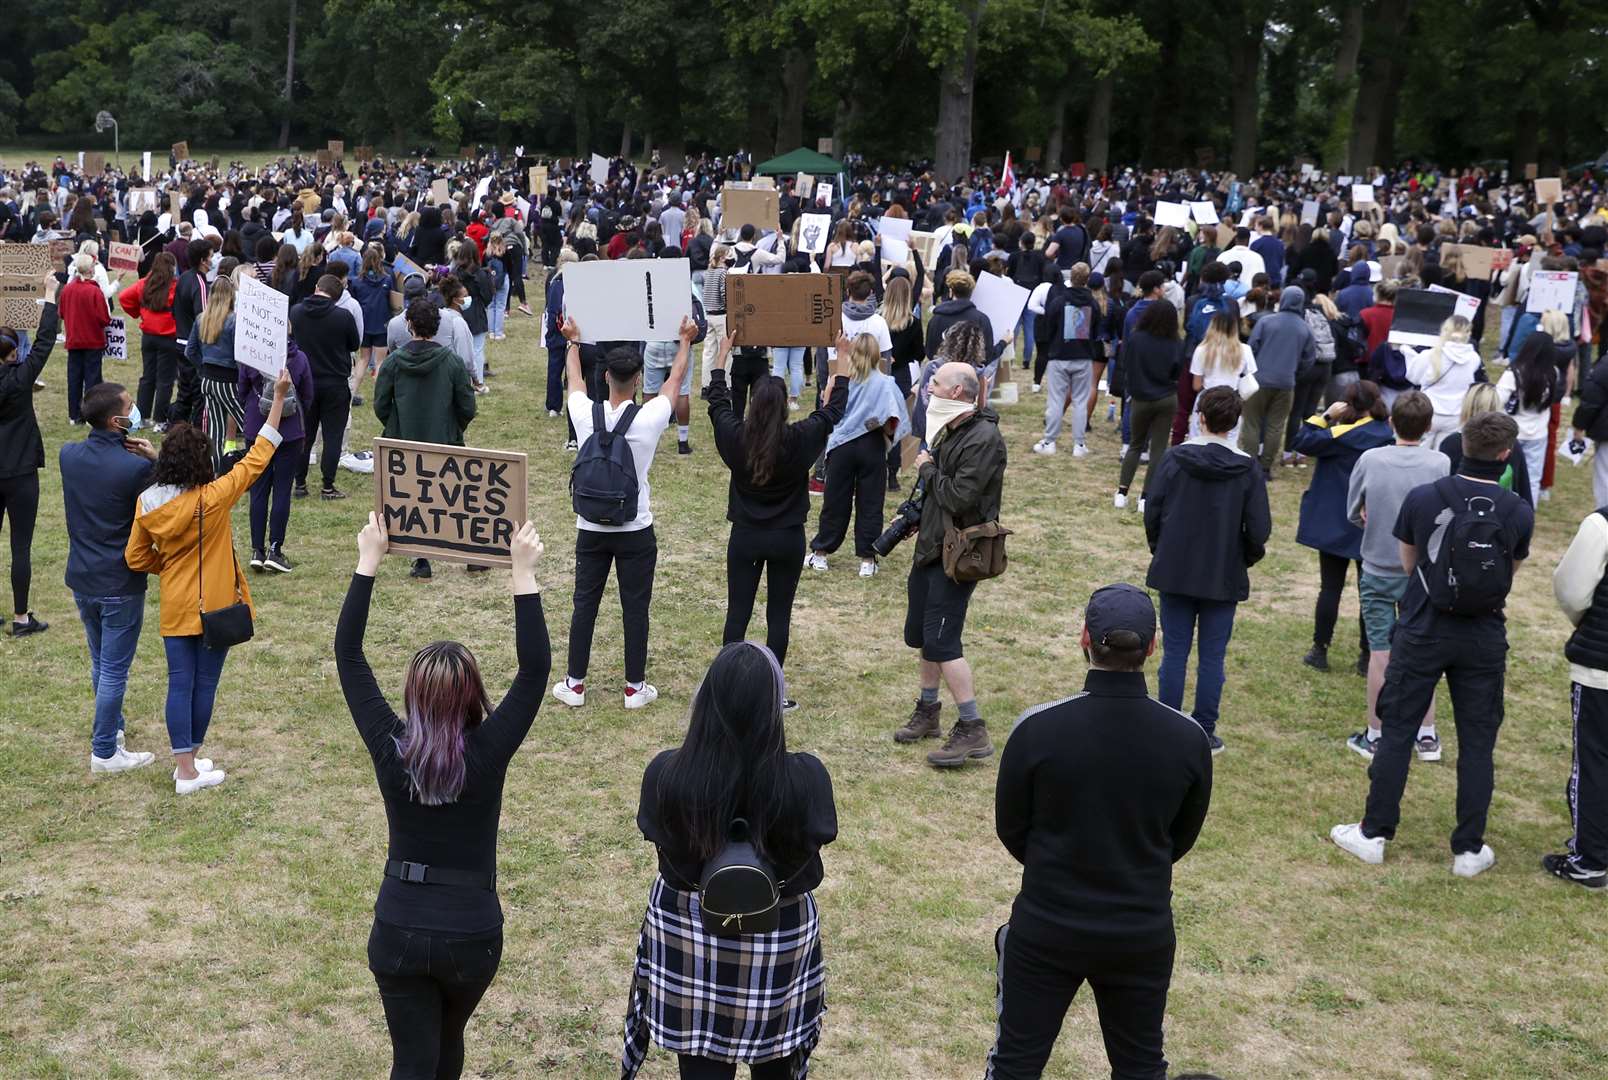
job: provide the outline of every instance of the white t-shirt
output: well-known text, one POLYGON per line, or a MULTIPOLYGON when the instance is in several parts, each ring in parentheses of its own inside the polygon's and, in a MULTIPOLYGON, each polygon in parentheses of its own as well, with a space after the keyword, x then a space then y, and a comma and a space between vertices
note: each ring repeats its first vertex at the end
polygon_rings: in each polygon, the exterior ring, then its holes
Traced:
MULTIPOLYGON (((642 406, 625 437, 632 453, 639 486, 638 514, 632 522, 619 526, 600 525, 577 516, 576 527, 584 531, 609 532, 641 531, 653 525, 648 475, 661 437, 673 417, 673 409, 669 400, 661 395, 656 395, 642 406)), ((583 392, 576 391, 568 396, 569 417, 575 428, 578 445, 583 446, 593 433, 593 401, 583 392)), ((604 422, 607 430, 613 431, 629 402, 616 406, 603 402, 604 422)))
MULTIPOLYGON (((843 334, 852 342, 858 335, 868 334, 876 338, 879 354, 886 354, 892 352, 891 334, 884 317, 879 313, 874 313, 864 321, 858 321, 845 316, 842 320, 843 334)), ((835 357, 836 351, 834 348, 828 351, 830 356, 835 357)))
MULTIPOLYGON (((1550 409, 1535 411, 1525 409, 1521 406, 1517 412, 1511 414, 1518 425, 1518 441, 1529 442, 1547 438, 1550 419, 1550 409)), ((1516 394, 1518 389, 1515 375, 1510 368, 1502 374, 1496 386, 1500 403, 1505 407, 1511 395, 1516 394)))
POLYGON ((1238 370, 1226 373, 1220 372, 1207 373, 1205 369, 1206 356, 1204 345, 1196 346, 1190 365, 1190 374, 1203 377, 1201 392, 1220 386, 1226 386, 1237 389, 1238 379, 1243 372, 1254 375, 1257 369, 1253 353, 1249 345, 1242 342, 1240 346, 1241 352, 1241 364, 1238 370))

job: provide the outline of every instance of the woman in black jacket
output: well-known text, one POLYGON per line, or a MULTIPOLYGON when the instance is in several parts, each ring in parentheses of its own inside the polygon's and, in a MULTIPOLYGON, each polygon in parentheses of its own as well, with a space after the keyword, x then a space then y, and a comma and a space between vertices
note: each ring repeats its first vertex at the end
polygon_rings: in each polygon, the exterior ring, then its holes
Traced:
POLYGON ((443 223, 442 212, 438 206, 426 206, 420 211, 419 222, 410 235, 406 252, 414 261, 427 268, 444 264, 446 260, 446 245, 450 233, 443 223))
POLYGON ((1158 299, 1151 301, 1138 316, 1133 333, 1122 344, 1122 365, 1126 392, 1130 400, 1126 411, 1130 419, 1131 438, 1121 466, 1114 504, 1119 509, 1127 506, 1127 494, 1143 453, 1148 449, 1149 457, 1140 503, 1141 511, 1152 479, 1167 449, 1177 404, 1177 380, 1182 366, 1183 343, 1178 337, 1178 313, 1169 301, 1158 299))
POLYGON ((496 973, 501 958, 503 915, 495 888, 497 861, 496 845, 506 770, 538 713, 550 668, 550 645, 534 571, 543 548, 532 524, 524 523, 511 543, 517 673, 505 699, 492 710, 473 654, 457 642, 436 642, 420 650, 408 665, 401 718, 387 702, 364 656, 363 643, 375 577, 386 552, 386 537, 374 513, 358 537, 360 557, 337 625, 335 651, 341 686, 355 724, 372 760, 389 826, 388 854, 368 946, 368 962, 380 991, 393 1046, 393 1077, 458 1078, 463 1068, 465 1026, 496 973))
POLYGON ((738 1063, 747 1063, 754 1080, 787 1080, 804 1075, 821 1032, 825 975, 814 891, 825 876, 819 850, 837 837, 837 822, 830 775, 816 756, 787 752, 783 721, 783 674, 777 659, 756 643, 740 642, 724 646, 698 688, 683 744, 656 756, 644 772, 637 821, 641 833, 657 848, 658 870, 640 935, 625 1027, 621 1080, 635 1080, 654 1042, 679 1053, 682 1080, 732 1080, 738 1063), (740 819, 757 854, 767 864, 779 888, 778 929, 717 936, 704 929, 700 889, 705 863, 724 850, 740 819))
POLYGON ((0 327, 0 514, 9 533, 11 557, 10 578, 14 601, 9 636, 21 637, 45 631, 49 625, 39 620, 28 608, 31 583, 31 546, 39 505, 39 472, 45 465, 43 444, 33 400, 36 382, 57 340, 58 316, 55 302, 59 284, 53 274, 46 285, 45 304, 27 357, 20 355, 20 334, 10 326, 0 327))
POLYGON ((463 283, 469 296, 469 305, 461 311, 473 341, 473 355, 471 365, 473 381, 477 390, 485 386, 486 366, 486 344, 489 327, 489 314, 496 295, 491 275, 481 264, 476 244, 471 240, 465 239, 458 244, 454 252, 452 273, 463 283))
POLYGON ((770 374, 755 381, 745 417, 735 415, 725 369, 735 337, 723 338, 711 372, 708 400, 717 451, 730 470, 727 518, 732 524, 727 553, 727 613, 722 642, 742 641, 747 631, 762 574, 767 578, 766 644, 780 664, 785 664, 789 644, 791 611, 805 556, 805 528, 810 504, 808 485, 811 467, 824 451, 828 437, 847 409, 849 349, 840 349, 831 371, 836 380, 820 408, 805 419, 788 425, 788 391, 782 380, 770 374))

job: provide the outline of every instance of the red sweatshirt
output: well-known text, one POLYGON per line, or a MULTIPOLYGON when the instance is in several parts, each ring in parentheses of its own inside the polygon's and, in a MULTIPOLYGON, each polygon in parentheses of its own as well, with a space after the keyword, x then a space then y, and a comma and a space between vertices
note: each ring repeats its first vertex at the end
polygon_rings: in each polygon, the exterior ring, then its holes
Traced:
POLYGON ((105 295, 95 281, 75 278, 60 290, 57 302, 59 312, 66 331, 66 347, 70 350, 94 350, 105 348, 105 329, 111 318, 105 295))
POLYGON ((153 336, 177 338, 177 329, 172 310, 173 301, 176 290, 176 281, 169 286, 166 309, 159 311, 142 308, 141 300, 145 282, 143 278, 119 294, 119 304, 128 315, 138 320, 142 333, 153 336))

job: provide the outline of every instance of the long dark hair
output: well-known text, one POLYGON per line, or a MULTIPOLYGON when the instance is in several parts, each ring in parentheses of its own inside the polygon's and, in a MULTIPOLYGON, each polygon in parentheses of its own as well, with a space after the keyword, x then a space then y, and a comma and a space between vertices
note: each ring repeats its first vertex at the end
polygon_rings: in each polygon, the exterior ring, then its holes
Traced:
POLYGON ((1364 379, 1350 384, 1346 389, 1343 396, 1345 407, 1337 418, 1337 424, 1353 424, 1365 419, 1383 421, 1388 419, 1389 411, 1385 405, 1379 386, 1374 382, 1364 379))
POLYGON ((1512 369, 1519 392, 1521 405, 1528 410, 1535 411, 1550 407, 1556 395, 1559 372, 1553 359, 1554 345, 1551 335, 1539 330, 1533 332, 1526 338, 1512 363, 1512 369))
POLYGON ((296 249, 292 244, 284 243, 279 247, 270 276, 269 285, 281 291, 288 291, 289 287, 297 280, 299 259, 296 249))
POLYGON ((757 486, 767 485, 773 477, 787 427, 787 396, 782 380, 774 376, 767 376, 757 380, 752 386, 750 401, 743 425, 743 445, 752 481, 757 486))
POLYGON ((181 422, 173 425, 163 439, 152 476, 152 485, 171 485, 183 489, 195 488, 210 482, 215 478, 209 438, 200 428, 181 422))
POLYGON ((144 280, 141 296, 141 307, 153 311, 167 311, 170 306, 169 292, 176 278, 176 260, 174 255, 165 250, 156 255, 144 280))
POLYGON ((788 812, 798 805, 799 796, 790 780, 782 714, 783 676, 772 652, 750 641, 725 645, 711 665, 694 698, 687 734, 681 747, 669 758, 659 778, 658 797, 665 825, 683 848, 701 862, 724 848, 732 819, 746 818, 756 849, 781 873, 791 872, 802 844, 800 815, 788 812))
POLYGON ((1142 332, 1157 338, 1168 340, 1176 338, 1178 321, 1177 310, 1169 301, 1158 299, 1150 302, 1140 314, 1135 327, 1137 332, 1142 332))

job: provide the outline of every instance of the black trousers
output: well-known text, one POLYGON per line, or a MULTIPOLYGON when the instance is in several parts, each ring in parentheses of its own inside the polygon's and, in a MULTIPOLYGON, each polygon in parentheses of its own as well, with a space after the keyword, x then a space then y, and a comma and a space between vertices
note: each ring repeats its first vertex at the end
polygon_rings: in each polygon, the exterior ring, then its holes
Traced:
MULTIPOLYGON (((1343 556, 1319 551, 1320 589, 1315 606, 1313 643, 1327 649, 1331 642, 1338 618, 1341 599, 1345 587, 1348 570, 1353 562, 1343 556)), ((1365 653, 1369 651, 1365 626, 1359 614, 1359 649, 1365 653)), ((1360 590, 1361 563, 1359 559, 1355 564, 1357 571, 1357 583, 1360 590)))
POLYGON ((1112 1080, 1167 1080, 1167 1063, 1163 1053, 1163 1024, 1174 954, 1174 945, 1136 952, 1095 952, 1046 946, 1011 933, 1008 923, 996 935, 998 986, 998 1035, 988 1060, 985 1080, 1037 1080, 1041 1077, 1069 1007, 1085 980, 1093 990, 1112 1080))
POLYGON ((104 349, 74 350, 67 351, 67 405, 69 420, 76 422, 81 420, 81 405, 83 394, 103 381, 102 368, 104 349))
POLYGON ((760 378, 770 377, 771 369, 769 354, 764 350, 754 350, 758 355, 751 355, 746 350, 733 355, 729 362, 730 372, 731 402, 736 419, 742 421, 751 388, 760 378))
MULTIPOLYGON (((136 390, 136 399, 141 415, 153 423, 167 423, 170 418, 170 406, 173 388, 181 362, 187 365, 174 338, 142 334, 141 341, 142 370, 136 390)), ((174 420, 184 419, 183 414, 172 416, 174 420)))
POLYGON ((1291 445, 1304 420, 1316 411, 1325 388, 1331 376, 1333 363, 1316 363, 1304 377, 1299 378, 1295 386, 1292 404, 1286 424, 1285 448, 1291 445))
POLYGON ((39 486, 38 471, 31 470, 21 475, 0 479, 0 517, 9 531, 11 556, 10 579, 14 599, 12 613, 27 614, 31 584, 31 547, 39 505, 39 486))
POLYGON ((873 544, 883 530, 883 502, 886 494, 887 466, 885 438, 879 430, 867 433, 838 446, 826 456, 826 485, 815 538, 811 542, 812 550, 826 554, 834 553, 842 544, 848 529, 851 507, 854 515, 855 554, 862 559, 875 559, 873 544))
POLYGON ((645 679, 649 630, 649 615, 657 558, 656 535, 652 527, 628 532, 577 531, 576 547, 576 580, 568 659, 568 676, 582 682, 587 674, 596 617, 611 565, 616 567, 622 609, 626 681, 637 684, 645 679))
POLYGON ((1446 679, 1452 702, 1458 742, 1457 767, 1456 825, 1450 842, 1454 854, 1478 852, 1482 846, 1494 781, 1493 753, 1504 714, 1503 699, 1507 645, 1503 631, 1450 635, 1442 639, 1420 637, 1406 632, 1398 625, 1392 640, 1391 658, 1376 708, 1383 728, 1369 771, 1371 784, 1361 828, 1365 836, 1394 839, 1417 731, 1443 674, 1446 679))
POLYGON ((304 413, 305 444, 297 474, 297 483, 305 485, 309 469, 311 451, 321 429, 323 440, 319 463, 323 488, 330 489, 334 487, 341 454, 342 442, 351 407, 351 394, 347 384, 343 382, 315 383, 315 409, 310 413, 304 413))
POLYGON ((1565 790, 1574 831, 1570 847, 1590 869, 1608 869, 1608 691, 1573 683, 1572 688, 1573 738, 1572 768, 1565 790))
POLYGON ((177 383, 177 392, 169 413, 169 422, 185 422, 197 427, 201 424, 204 406, 199 367, 181 352, 176 363, 177 383))
MULTIPOLYGON (((688 1055, 678 1055, 680 1080, 734 1080, 737 1069, 736 1063, 720 1061, 688 1055)), ((794 1075, 794 1054, 781 1059, 750 1065, 749 1069, 752 1080, 791 1080, 794 1075)))
POLYGON ((727 614, 723 635, 723 645, 744 640, 752 615, 761 575, 767 580, 766 644, 780 664, 785 664, 790 638, 790 617, 805 554, 803 528, 757 529, 734 525, 731 531, 727 554, 727 614))
POLYGON ((456 1080, 463 1072, 465 1026, 496 974, 503 950, 502 928, 481 936, 463 937, 402 929, 375 919, 368 945, 368 964, 378 986, 393 1046, 392 1080, 456 1080))
POLYGON ((525 246, 509 244, 505 250, 505 265, 510 278, 510 304, 516 297, 519 304, 527 303, 524 275, 526 259, 525 246))

